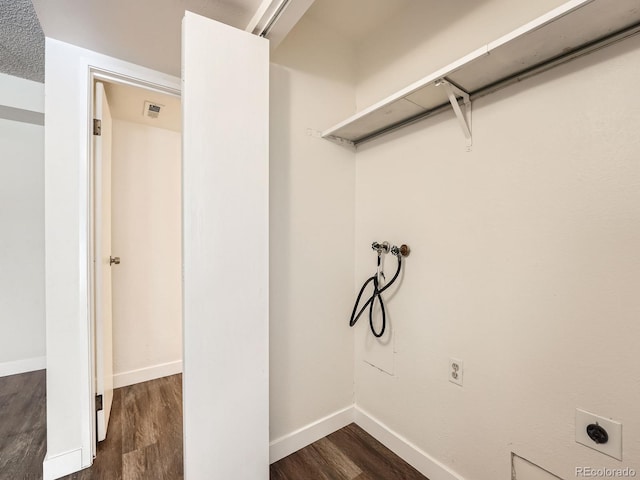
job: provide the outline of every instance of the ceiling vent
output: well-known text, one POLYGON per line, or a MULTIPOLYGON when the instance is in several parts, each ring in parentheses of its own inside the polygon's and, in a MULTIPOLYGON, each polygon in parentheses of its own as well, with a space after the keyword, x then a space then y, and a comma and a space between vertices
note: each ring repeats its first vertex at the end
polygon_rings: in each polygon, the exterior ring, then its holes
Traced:
POLYGON ((160 104, 148 101, 145 101, 144 105, 143 116, 155 119, 159 117, 161 111, 164 106, 160 104))

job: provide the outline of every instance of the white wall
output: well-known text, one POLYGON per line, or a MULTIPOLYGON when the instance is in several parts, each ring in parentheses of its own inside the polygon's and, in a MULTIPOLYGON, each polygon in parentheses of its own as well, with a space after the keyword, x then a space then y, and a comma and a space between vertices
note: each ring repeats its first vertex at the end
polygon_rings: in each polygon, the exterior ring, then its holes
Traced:
POLYGON ((91 384, 91 362, 88 281, 88 195, 89 119, 88 110, 90 65, 168 88, 179 90, 181 82, 175 78, 48 38, 46 42, 45 129, 45 263, 47 378, 47 456, 44 463, 44 480, 56 478, 90 465, 92 460, 91 445, 94 437, 91 426, 93 403, 91 384))
POLYGON ((181 371, 182 365, 181 238, 181 133, 113 118, 112 176, 112 255, 121 257, 121 264, 113 266, 113 303, 114 387, 123 386, 181 371))
POLYGON ((275 52, 271 65, 270 236, 270 318, 270 402, 271 438, 276 448, 272 448, 272 461, 291 448, 303 446, 293 437, 291 445, 282 449, 282 437, 353 404, 353 337, 348 325, 352 296, 354 229, 354 154, 315 136, 315 132, 350 114, 354 108, 354 50, 336 33, 324 29, 305 17, 275 52))
POLYGON ((43 126, 44 84, 0 74, 0 153, 1 163, 0 186, 0 302, 0 376, 9 375, 45 368, 44 272, 44 131, 43 126))
MULTIPOLYGON (((473 102, 473 150, 467 154, 462 134, 452 113, 442 114, 360 147, 356 162, 356 246, 381 237, 412 246, 402 284, 388 304, 393 326, 392 376, 364 363, 362 349, 357 349, 355 380, 357 405, 463 478, 477 480, 509 479, 511 451, 564 479, 575 478, 575 466, 632 467, 640 471, 639 367, 636 342, 639 337, 640 237, 640 99, 628 93, 636 86, 640 68, 640 38, 636 37, 473 102), (623 422, 623 462, 617 461, 574 442, 574 416, 576 406, 623 422), (461 388, 447 381, 449 356, 464 360, 464 384, 461 388)), ((384 56, 402 36, 399 28, 386 30, 361 58, 381 55, 378 78, 403 77, 405 85, 415 79, 413 70, 429 49, 431 39, 424 39, 398 63, 384 56), (373 51, 386 40, 391 45, 387 51, 373 51)), ((371 252, 360 247, 356 249, 356 282, 363 280, 372 272, 371 252)), ((360 83, 359 95, 368 99, 374 89, 375 77, 360 83)), ((365 343, 367 325, 358 325, 357 345, 365 343)))

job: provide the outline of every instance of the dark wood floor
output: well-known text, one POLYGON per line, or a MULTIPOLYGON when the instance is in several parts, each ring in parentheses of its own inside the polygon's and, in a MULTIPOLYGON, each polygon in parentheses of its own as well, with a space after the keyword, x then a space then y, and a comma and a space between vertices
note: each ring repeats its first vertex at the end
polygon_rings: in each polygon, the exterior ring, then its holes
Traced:
POLYGON ((425 477, 355 424, 351 424, 271 465, 270 470, 270 480, 427 480, 425 477))
POLYGON ((181 375, 174 375, 147 382, 137 384, 115 390, 107 439, 98 444, 97 454, 92 467, 65 477, 66 480, 180 480, 184 478, 183 469, 182 422, 182 388, 181 375))
MULTIPOLYGON (((183 480, 182 425, 182 375, 175 375, 122 388, 115 390, 107 440, 98 444, 98 452, 92 467, 65 477, 66 480, 183 480)), ((352 424, 271 465, 270 480, 422 480, 426 478, 357 426, 352 424)), ((0 480, 42 480, 42 462, 46 453, 45 370, 0 378, 0 480)))
POLYGON ((9 376, 0 378, 0 480, 40 480, 42 476, 42 464, 46 451, 46 383, 45 370, 41 370, 22 374, 9 376))

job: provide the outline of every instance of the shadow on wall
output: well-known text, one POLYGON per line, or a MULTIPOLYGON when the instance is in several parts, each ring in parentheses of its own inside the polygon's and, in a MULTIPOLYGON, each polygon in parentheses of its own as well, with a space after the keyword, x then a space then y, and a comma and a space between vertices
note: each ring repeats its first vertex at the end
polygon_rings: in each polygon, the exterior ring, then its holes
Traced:
MULTIPOLYGON (((314 75, 298 69, 297 61, 306 66, 310 62, 294 54, 284 66, 272 64, 270 78, 270 276, 271 280, 270 295, 270 433, 273 441, 351 405, 353 393, 353 343, 348 324, 353 292, 354 198, 355 169, 353 153, 318 137, 314 132, 348 114, 353 106, 354 90, 348 80, 337 80, 351 68, 348 52, 335 51, 337 67, 331 70, 331 78, 314 75)), ((323 52, 321 61, 328 65, 330 59, 323 52)), ((297 44, 303 50, 314 44, 297 44)), ((302 36, 305 42, 318 39, 302 36)))
POLYGON ((291 176, 290 172, 291 162, 290 134, 291 128, 290 114, 291 108, 289 71, 278 65, 270 64, 270 146, 269 159, 270 205, 269 225, 270 259, 270 299, 269 303, 270 333, 270 365, 279 367, 271 370, 270 381, 270 414, 271 422, 277 421, 278 401, 282 398, 290 398, 294 385, 288 381, 294 362, 285 345, 279 345, 279 339, 287 338, 285 333, 288 327, 286 322, 289 317, 287 309, 287 292, 291 291, 291 237, 288 233, 291 229, 291 176))
POLYGON ((337 32, 333 32, 316 20, 305 15, 298 23, 284 41, 275 51, 272 57, 272 62, 312 75, 341 83, 347 82, 355 85, 355 45, 349 40, 337 32), (300 48, 300 45, 312 46, 312 48, 300 48))

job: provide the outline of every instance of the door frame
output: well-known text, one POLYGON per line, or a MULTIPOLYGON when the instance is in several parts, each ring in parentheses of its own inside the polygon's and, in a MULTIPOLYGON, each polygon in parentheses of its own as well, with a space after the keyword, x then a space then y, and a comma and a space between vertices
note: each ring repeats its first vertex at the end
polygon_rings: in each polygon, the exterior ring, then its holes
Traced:
POLYGON ((45 67, 47 79, 45 86, 45 290, 46 297, 45 312, 47 361, 47 452, 43 464, 43 480, 53 480, 91 466, 93 459, 95 401, 92 383, 93 356, 90 305, 90 166, 92 137, 89 127, 92 118, 91 91, 94 74, 176 93, 182 89, 180 78, 47 37, 45 41, 47 52, 45 67))
MULTIPOLYGON (((162 82, 165 76, 161 74, 156 78, 146 78, 131 76, 131 72, 121 72, 102 68, 90 65, 88 72, 89 89, 87 142, 89 149, 87 163, 87 190, 88 194, 86 198, 88 220, 87 225, 87 245, 86 243, 88 284, 87 292, 88 296, 90 364, 89 406, 95 405, 96 389, 96 314, 95 293, 96 279, 93 259, 95 251, 95 236, 98 228, 95 224, 95 183, 96 179, 95 158, 92 124, 95 117, 95 82, 100 82, 124 85, 140 88, 150 91, 180 97, 182 92, 173 84, 162 82)), ((91 429, 90 435, 91 441, 90 448, 92 459, 96 457, 97 445, 96 422, 95 409, 91 409, 89 421, 91 429)))
MULTIPOLYGON (((90 203, 92 134, 89 125, 93 122, 92 85, 95 78, 128 83, 176 95, 181 94, 183 86, 180 78, 51 38, 47 37, 45 67, 47 79, 45 86, 45 310, 47 365, 47 452, 43 464, 43 480, 53 480, 92 466, 95 447, 95 403, 93 381, 94 357, 91 306, 91 259, 90 255, 91 229, 90 203)), ((260 461, 268 465, 268 429, 261 422, 261 441, 265 445, 260 461)), ((259 363, 252 361, 251 366, 260 369, 260 375, 268 380, 268 351, 259 363)), ((268 305, 268 269, 261 279, 262 304, 268 305)), ((259 204, 265 216, 260 226, 268 228, 268 201, 259 204)), ((259 247, 263 260, 268 260, 268 235, 259 247)), ((268 328, 268 306, 260 317, 262 327, 268 328)), ((268 396, 259 413, 267 412, 264 419, 268 424, 268 396)), ((268 176, 268 165, 262 165, 261 174, 268 176)), ((260 338, 268 342, 268 333, 260 338)), ((187 300, 183 296, 183 310, 187 300)), ((268 476, 268 468, 264 468, 264 474, 268 476)), ((268 114, 263 119, 268 125, 268 114)), ((242 361, 250 362, 247 356, 242 361)))

